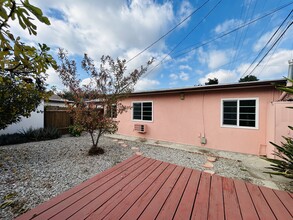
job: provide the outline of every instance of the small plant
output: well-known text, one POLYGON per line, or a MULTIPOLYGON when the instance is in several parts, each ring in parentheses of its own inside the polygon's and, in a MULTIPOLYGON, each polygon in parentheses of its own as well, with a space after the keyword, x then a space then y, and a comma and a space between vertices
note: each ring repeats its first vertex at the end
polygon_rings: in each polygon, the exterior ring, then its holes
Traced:
POLYGON ((77 124, 70 126, 69 127, 69 132, 71 136, 77 137, 81 136, 82 131, 84 130, 82 126, 77 124))
POLYGON ((21 134, 26 137, 29 141, 40 141, 54 139, 59 138, 61 135, 58 129, 57 128, 49 127, 48 128, 44 128, 34 129, 30 128, 26 130, 21 131, 21 134))
POLYGON ((281 159, 277 159, 263 158, 266 160, 272 163, 270 167, 265 167, 274 171, 268 172, 264 172, 266 173, 276 175, 281 175, 285 177, 293 179, 293 142, 292 138, 284 137, 283 137, 286 141, 284 144, 283 141, 281 146, 280 146, 274 143, 270 142, 276 149, 273 154, 279 158, 281 159))
POLYGON ((139 138, 138 141, 143 142, 141 143, 146 142, 147 142, 147 139, 145 138, 139 138))
POLYGON ((56 139, 60 137, 61 137, 61 135, 58 129, 54 128, 50 127, 52 128, 44 128, 34 129, 30 128, 26 130, 22 130, 21 132, 12 134, 8 134, 0 135, 0 146, 7 145, 18 144, 36 141, 40 141, 47 140, 56 139))
MULTIPOLYGON (((278 145, 272 142, 269 142, 276 148, 274 151, 273 155, 277 157, 276 159, 264 158, 262 158, 272 163, 270 167, 265 167, 274 171, 272 172, 264 172, 270 174, 277 175, 281 175, 287 178, 293 179, 293 139, 290 137, 286 137, 282 136, 286 142, 281 142, 281 145, 278 145)), ((277 89, 287 93, 288 94, 293 94, 293 86, 287 86, 277 85, 276 87, 277 89)), ((288 126, 289 130, 293 130, 293 126, 288 126)), ((293 83, 293 79, 286 79, 290 82, 293 83)), ((291 107, 286 107, 289 108, 293 108, 291 107)))
POLYGON ((0 135, 0 146, 15 144, 25 143, 28 142, 27 138, 23 135, 19 133, 16 133, 12 134, 6 134, 0 135))

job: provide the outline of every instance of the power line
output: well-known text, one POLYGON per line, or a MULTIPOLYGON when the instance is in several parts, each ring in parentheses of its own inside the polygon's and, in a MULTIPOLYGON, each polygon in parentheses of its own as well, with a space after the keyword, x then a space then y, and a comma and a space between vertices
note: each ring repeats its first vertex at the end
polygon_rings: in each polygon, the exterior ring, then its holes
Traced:
POLYGON ((145 74, 145 76, 150 73, 160 65, 161 65, 164 60, 180 45, 184 42, 193 31, 208 17, 216 8, 222 1, 223 0, 219 0, 221 1, 218 1, 216 5, 207 13, 205 17, 200 20, 200 22, 199 22, 193 27, 191 31, 190 30, 181 41, 175 45, 175 47, 165 56, 164 57, 158 64, 153 67, 150 71, 145 74))
POLYGON ((166 33, 159 38, 144 49, 127 61, 126 64, 130 62, 137 57, 143 53, 154 45, 162 39, 172 32, 183 23, 192 16, 198 11, 211 0, 208 0, 204 2, 201 6, 197 8, 190 14, 181 21, 166 33))
POLYGON ((290 27, 293 23, 293 20, 282 33, 276 40, 269 50, 268 50, 262 58, 258 63, 248 75, 248 76, 252 74, 254 71, 260 64, 265 58, 268 54, 274 47, 278 42, 284 35, 286 32, 290 27))
MULTIPOLYGON (((275 13, 293 4, 293 2, 290 3, 286 4, 285 4, 267 13, 256 18, 233 29, 227 32, 225 32, 212 39, 205 41, 204 42, 200 44, 200 42, 194 45, 199 45, 195 47, 194 47, 189 50, 176 55, 171 59, 174 59, 184 55, 201 47, 207 45, 232 33, 239 30, 240 29, 252 24, 258 21, 275 13)), ((162 64, 162 62, 157 65, 158 66, 162 64)))
POLYGON ((270 38, 264 46, 260 51, 253 61, 242 75, 241 77, 242 79, 244 75, 245 76, 248 71, 260 56, 268 45, 272 40, 283 25, 290 16, 292 14, 293 10, 291 10, 291 11, 282 22, 270 38))
MULTIPOLYGON (((233 59, 234 63, 235 66, 235 61, 237 56, 238 56, 241 51, 243 46, 243 42, 245 41, 249 27, 248 25, 241 33, 237 46, 236 50, 236 54, 235 52, 233 59)), ((250 9, 252 4, 252 0, 249 3, 248 10, 247 8, 247 13, 246 13, 244 22, 247 22, 249 15, 249 9, 250 9)), ((254 15, 257 3, 257 2, 256 0, 253 8, 252 13, 250 17, 253 17, 254 15)))
POLYGON ((175 58, 179 57, 197 49, 201 47, 209 44, 230 34, 256 22, 277 12, 278 11, 282 10, 284 8, 288 7, 288 6, 293 4, 293 2, 290 2, 290 3, 283 5, 273 10, 272 11, 267 13, 252 20, 239 26, 234 29, 224 33, 214 38, 203 42, 204 43, 198 43, 194 45, 199 45, 197 46, 192 48, 186 51, 181 53, 174 57, 175 58))

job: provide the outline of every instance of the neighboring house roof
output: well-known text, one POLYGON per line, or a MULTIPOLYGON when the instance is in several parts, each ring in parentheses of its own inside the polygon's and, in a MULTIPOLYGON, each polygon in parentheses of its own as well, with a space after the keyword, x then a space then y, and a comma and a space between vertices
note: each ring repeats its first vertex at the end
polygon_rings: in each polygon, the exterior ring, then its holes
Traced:
POLYGON ((48 100, 48 102, 62 102, 60 103, 68 102, 72 102, 72 101, 65 99, 63 99, 59 96, 54 94, 50 96, 48 100))
POLYGON ((170 89, 154 90, 138 92, 134 92, 129 95, 131 96, 135 96, 154 95, 170 94, 181 93, 202 92, 207 91, 205 92, 212 91, 226 90, 245 89, 261 88, 266 87, 275 87, 275 85, 279 85, 279 84, 283 85, 287 82, 286 81, 285 79, 281 79, 279 80, 259 81, 249 82, 245 82, 230 84, 219 84, 213 85, 197 86, 181 88, 170 89))

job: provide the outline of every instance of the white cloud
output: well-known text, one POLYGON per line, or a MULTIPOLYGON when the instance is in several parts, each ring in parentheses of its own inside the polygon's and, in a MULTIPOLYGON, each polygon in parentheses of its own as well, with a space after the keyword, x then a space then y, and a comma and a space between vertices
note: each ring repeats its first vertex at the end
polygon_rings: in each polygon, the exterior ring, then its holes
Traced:
MULTIPOLYGON (((288 60, 292 59, 293 50, 279 50, 271 56, 269 54, 267 57, 255 70, 251 75, 255 75, 259 78, 264 79, 262 80, 269 79, 280 79, 283 77, 287 77, 288 73, 288 60)), ((242 64, 238 70, 238 71, 243 74, 243 72, 247 69, 248 65, 249 64, 242 64)), ((250 68, 250 70, 246 73, 248 74, 254 68, 250 68)))
POLYGON ((229 55, 226 51, 214 50, 215 51, 210 51, 208 61, 208 66, 210 69, 214 69, 222 65, 227 63, 229 59, 229 55))
MULTIPOLYGON (((192 13, 193 9, 193 7, 189 1, 185 0, 183 1, 182 2, 180 6, 180 9, 179 9, 177 17, 178 17, 178 22, 182 21, 184 19, 189 15, 192 13)), ((182 27, 187 26, 188 22, 191 19, 189 18, 180 26, 182 27)))
POLYGON ((237 78, 237 75, 235 71, 226 70, 222 69, 219 70, 214 72, 211 72, 207 74, 203 77, 199 79, 199 83, 203 85, 208 81, 208 78, 213 79, 213 78, 217 78, 219 81, 219 83, 228 83, 235 82, 237 78))
POLYGON ((184 72, 180 72, 179 74, 179 78, 184 81, 187 81, 189 79, 189 75, 188 74, 184 72))
POLYGON ((202 64, 207 64, 208 68, 212 70, 217 68, 229 62, 229 61, 234 53, 232 50, 211 50, 206 52, 201 49, 197 50, 198 56, 198 61, 202 64))
MULTIPOLYGON (((35 1, 31 4, 41 7, 44 12, 48 12, 51 22, 50 27, 36 22, 38 27, 38 36, 34 37, 30 36, 24 31, 20 29, 18 25, 14 25, 14 30, 29 41, 42 42, 54 47, 61 47, 66 49, 72 54, 82 55, 87 52, 93 59, 98 59, 103 55, 110 55, 113 57, 121 57, 121 55, 134 48, 142 49, 154 41, 169 29, 176 19, 176 17, 173 12, 173 6, 171 2, 158 3, 150 0, 116 1, 94 1, 96 0, 80 1, 64 0, 65 1, 53 0, 49 3, 45 1, 35 1), (54 16, 54 12, 62 15, 54 16)), ((153 51, 161 51, 166 47, 164 41, 160 41, 153 49, 153 51)))
POLYGON ((168 76, 173 80, 177 80, 178 79, 178 75, 177 75, 173 73, 168 76))
POLYGON ((159 84, 160 86, 160 82, 159 81, 145 78, 141 78, 137 83, 135 86, 135 91, 140 91, 156 89, 159 84))
POLYGON ((62 83, 62 81, 59 76, 54 69, 50 67, 47 71, 48 76, 46 82, 47 83, 48 83, 50 87, 55 86, 57 90, 61 91, 65 89, 65 87, 62 83))
POLYGON ((188 65, 180 65, 179 68, 181 70, 192 70, 192 68, 188 65))
MULTIPOLYGON (((282 77, 286 77, 288 73, 288 60, 292 59, 293 50, 280 50, 278 51, 272 55, 268 55, 261 63, 252 73, 252 75, 255 75, 263 80, 274 79, 281 79, 282 77)), ((250 63, 242 63, 236 70, 238 73, 240 77, 239 78, 245 73, 245 75, 250 74, 252 70, 253 70, 257 63, 256 63, 249 68, 247 72, 246 71, 247 69, 250 65, 250 63)))
POLYGON ((237 19, 229 19, 231 20, 227 20, 220 24, 216 26, 216 28, 214 30, 215 33, 217 34, 228 31, 229 30, 233 28, 235 28, 241 24, 242 22, 241 20, 237 19))
POLYGON ((272 31, 266 33, 258 39, 256 43, 253 46, 253 51, 256 52, 257 52, 263 48, 268 41, 275 31, 276 30, 272 30, 272 31))
POLYGON ((175 74, 173 73, 169 75, 169 76, 173 82, 179 79, 183 81, 187 81, 189 78, 189 74, 188 74, 184 72, 180 72, 179 74, 175 74))

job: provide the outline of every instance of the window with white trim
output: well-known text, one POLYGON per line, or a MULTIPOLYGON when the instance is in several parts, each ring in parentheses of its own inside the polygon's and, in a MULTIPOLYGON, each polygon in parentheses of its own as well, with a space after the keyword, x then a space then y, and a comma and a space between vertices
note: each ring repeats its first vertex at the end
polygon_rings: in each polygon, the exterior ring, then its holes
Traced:
POLYGON ((152 115, 152 107, 153 103, 151 102, 133 102, 133 112, 132 116, 133 120, 150 121, 152 121, 153 116, 152 115))
POLYGON ((256 98, 253 98, 249 99, 223 99, 222 102, 222 126, 241 127, 253 128, 257 128, 258 126, 258 99, 256 98))

